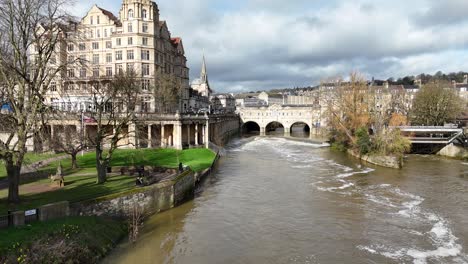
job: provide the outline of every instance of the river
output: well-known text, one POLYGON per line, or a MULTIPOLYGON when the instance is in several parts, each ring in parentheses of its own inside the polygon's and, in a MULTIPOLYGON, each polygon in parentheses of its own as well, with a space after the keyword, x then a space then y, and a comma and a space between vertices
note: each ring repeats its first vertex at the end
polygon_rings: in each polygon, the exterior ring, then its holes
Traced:
POLYGON ((359 161, 316 144, 271 137, 256 137, 233 141, 227 148, 227 155, 221 159, 218 170, 204 182, 198 192, 196 199, 182 206, 155 216, 145 222, 139 241, 134 244, 121 244, 105 262, 112 263, 353 263, 468 263, 468 165, 460 161, 444 159, 433 156, 410 156, 404 169, 396 170, 359 165, 359 161))

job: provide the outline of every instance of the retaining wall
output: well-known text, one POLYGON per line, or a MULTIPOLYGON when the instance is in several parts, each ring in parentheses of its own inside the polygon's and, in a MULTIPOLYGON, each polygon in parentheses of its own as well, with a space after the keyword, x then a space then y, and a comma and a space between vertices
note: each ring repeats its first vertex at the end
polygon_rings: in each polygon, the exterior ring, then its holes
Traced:
POLYGON ((357 153, 352 150, 348 150, 347 153, 355 157, 371 164, 383 167, 398 169, 401 169, 403 166, 403 161, 399 158, 395 156, 390 156, 368 155, 361 155, 357 153))

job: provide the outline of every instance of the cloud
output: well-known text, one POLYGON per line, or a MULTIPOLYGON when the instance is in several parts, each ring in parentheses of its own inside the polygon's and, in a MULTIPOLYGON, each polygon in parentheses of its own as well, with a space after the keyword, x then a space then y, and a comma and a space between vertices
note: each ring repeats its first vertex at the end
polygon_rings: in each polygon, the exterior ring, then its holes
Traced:
MULTIPOLYGON (((464 0, 415 0, 410 2, 403 0, 386 1, 382 0, 362 0, 352 1, 340 0, 318 1, 302 0, 238 0, 234 2, 229 0, 159 0, 159 5, 162 18, 166 19, 173 36, 182 36, 189 64, 191 80, 199 75, 203 52, 207 59, 210 80, 215 90, 221 92, 234 92, 311 85, 331 76, 344 76, 355 70, 361 71, 369 77, 385 78, 396 77, 424 72, 433 73, 438 70, 449 71, 467 70, 462 62, 468 56, 468 16, 464 16, 468 8, 468 2, 464 0)), ((101 5, 113 11, 119 9, 120 4, 106 0, 101 5)), ((86 5, 80 1, 80 6, 86 5)))

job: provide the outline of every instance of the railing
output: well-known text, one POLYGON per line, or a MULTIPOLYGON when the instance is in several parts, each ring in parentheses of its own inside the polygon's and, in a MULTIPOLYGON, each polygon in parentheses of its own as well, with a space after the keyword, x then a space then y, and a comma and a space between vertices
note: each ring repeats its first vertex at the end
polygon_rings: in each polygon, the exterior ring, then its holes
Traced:
POLYGON ((10 220, 10 216, 8 215, 2 215, 4 216, 0 216, 0 228, 5 228, 9 227, 10 220))
POLYGON ((458 129, 458 126, 456 125, 448 125, 444 126, 392 126, 388 128, 408 129, 458 129))

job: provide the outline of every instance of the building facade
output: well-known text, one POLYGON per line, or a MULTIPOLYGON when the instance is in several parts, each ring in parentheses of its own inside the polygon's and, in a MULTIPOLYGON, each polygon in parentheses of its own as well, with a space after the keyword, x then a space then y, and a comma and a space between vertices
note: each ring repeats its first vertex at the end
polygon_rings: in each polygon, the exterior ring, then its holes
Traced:
POLYGON ((157 89, 158 80, 164 76, 169 76, 176 79, 181 86, 178 105, 174 108, 182 112, 188 109, 189 97, 189 70, 186 65, 187 61, 181 37, 172 37, 165 21, 160 20, 158 5, 150 0, 123 0, 118 17, 104 9, 94 5, 80 21, 71 22, 66 27, 64 43, 58 47, 56 58, 53 58, 52 63, 66 64, 67 68, 52 82, 50 90, 46 97, 47 102, 61 110, 70 111, 91 111, 93 107, 88 88, 92 85, 105 85, 118 73, 134 71, 140 80, 141 86, 141 105, 138 109, 143 112, 154 112, 156 102, 153 89, 157 89))

